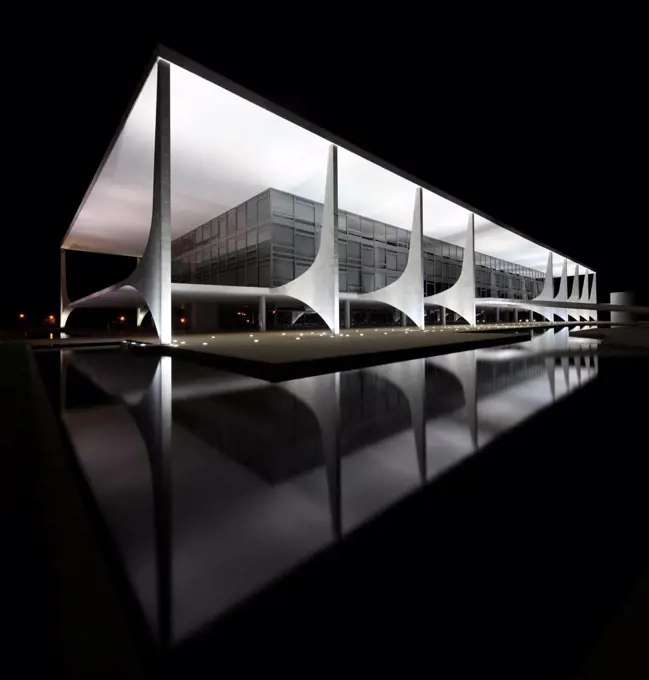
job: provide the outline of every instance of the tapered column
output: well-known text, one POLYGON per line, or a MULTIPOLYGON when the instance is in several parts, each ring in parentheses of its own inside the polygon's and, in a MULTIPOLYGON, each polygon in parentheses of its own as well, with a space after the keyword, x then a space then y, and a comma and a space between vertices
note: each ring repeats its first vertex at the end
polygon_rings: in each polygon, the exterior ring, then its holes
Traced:
POLYGON ((389 305, 400 311, 402 315, 410 318, 417 327, 423 330, 425 325, 424 312, 423 279, 424 274, 423 265, 423 192, 421 188, 416 188, 412 228, 410 236, 410 245, 406 267, 398 279, 384 287, 370 293, 363 294, 359 297, 389 305))
POLYGON ((441 308, 440 306, 440 319, 441 325, 446 325, 446 307, 442 306, 441 308))
POLYGON ((60 329, 63 329, 72 310, 68 308, 69 302, 67 291, 67 280, 66 253, 65 249, 60 249, 60 310, 59 325, 60 329))
POLYGON ((474 216, 472 212, 468 217, 468 221, 462 268, 458 281, 449 288, 439 293, 429 296, 425 300, 427 304, 435 304, 447 307, 464 318, 471 325, 475 325, 476 318, 475 311, 475 265, 474 242, 474 216))
POLYGON ((406 314, 402 312, 401 315, 400 322, 402 327, 406 327, 407 325, 407 316, 406 314))
POLYGON ((258 327, 259 331, 266 331, 266 297, 261 295, 259 299, 258 318, 258 327))
POLYGON ((144 299, 151 313, 161 344, 170 344, 172 339, 171 272, 171 232, 170 173, 170 64, 163 60, 157 60, 157 87, 153 189, 153 204, 151 228, 148 241, 139 265, 125 283, 136 288, 144 299))
POLYGON ((273 289, 276 294, 285 295, 298 300, 309 307, 321 317, 326 325, 335 333, 340 332, 340 316, 337 231, 338 199, 338 176, 337 147, 333 144, 329 150, 319 247, 314 261, 309 269, 291 282, 273 289))
POLYGON ((351 306, 349 300, 344 300, 344 327, 348 329, 351 328, 351 306))

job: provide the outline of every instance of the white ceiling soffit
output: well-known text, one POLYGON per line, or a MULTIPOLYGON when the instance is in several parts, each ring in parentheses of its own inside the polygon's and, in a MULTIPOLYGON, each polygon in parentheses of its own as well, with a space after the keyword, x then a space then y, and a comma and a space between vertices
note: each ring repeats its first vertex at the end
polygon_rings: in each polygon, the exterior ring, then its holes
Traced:
MULTIPOLYGON (((322 202, 329 141, 175 64, 171 64, 171 198, 173 235, 174 239, 270 187, 322 202)), ((114 146, 61 246, 70 249, 135 256, 142 255, 151 225, 156 86, 157 66, 153 66, 114 146)), ((416 189, 413 183, 341 147, 339 155, 339 208, 410 230, 416 189)), ((545 271, 548 250, 479 216, 476 220, 476 251, 545 271)), ((463 246, 468 210, 430 191, 424 190, 424 233, 463 246)), ((560 276, 563 258, 555 257, 554 274, 560 276)))

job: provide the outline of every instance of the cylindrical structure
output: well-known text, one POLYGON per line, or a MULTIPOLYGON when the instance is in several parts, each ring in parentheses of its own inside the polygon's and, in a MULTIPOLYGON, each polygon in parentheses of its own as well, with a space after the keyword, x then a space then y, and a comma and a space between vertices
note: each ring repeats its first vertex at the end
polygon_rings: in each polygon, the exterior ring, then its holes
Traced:
POLYGON ((405 313, 401 312, 401 326, 403 327, 407 326, 407 316, 405 313))
POLYGON ((441 306, 443 307, 440 307, 440 313, 441 323, 442 325, 446 325, 446 307, 441 306))
POLYGON ((344 327, 348 330, 351 326, 351 308, 350 310, 351 305, 349 300, 344 300, 344 327))
MULTIPOLYGON (((612 292, 610 295, 610 303, 613 305, 621 305, 632 306, 634 302, 633 292, 625 291, 623 292, 612 292)), ((623 324, 634 322, 634 315, 629 311, 619 310, 621 311, 611 311, 611 322, 623 324)))

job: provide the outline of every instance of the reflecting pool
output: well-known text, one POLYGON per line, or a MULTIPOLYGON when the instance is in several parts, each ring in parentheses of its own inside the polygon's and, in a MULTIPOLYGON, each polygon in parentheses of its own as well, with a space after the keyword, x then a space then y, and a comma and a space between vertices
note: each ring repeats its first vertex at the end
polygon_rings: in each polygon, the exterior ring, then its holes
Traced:
POLYGON ((353 530, 523 421, 594 379, 598 373, 597 341, 570 338, 567 329, 545 331, 525 342, 277 383, 267 382, 133 349, 68 351, 60 353, 60 413, 80 465, 113 538, 135 594, 152 631, 166 643, 178 642, 317 552, 335 544, 353 530))

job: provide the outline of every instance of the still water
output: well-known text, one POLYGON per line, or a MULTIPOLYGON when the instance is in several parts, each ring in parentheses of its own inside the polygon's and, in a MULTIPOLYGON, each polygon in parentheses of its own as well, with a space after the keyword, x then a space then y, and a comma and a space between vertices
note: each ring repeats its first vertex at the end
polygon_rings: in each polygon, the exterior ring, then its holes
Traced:
POLYGON ((503 347, 469 351, 295 380, 275 384, 166 357, 159 358, 123 349, 61 352, 61 416, 80 465, 119 552, 130 583, 153 634, 170 643, 181 641, 274 579, 336 541, 537 412, 594 379, 598 372, 597 341, 570 338, 567 329, 544 331, 529 341, 503 347))

